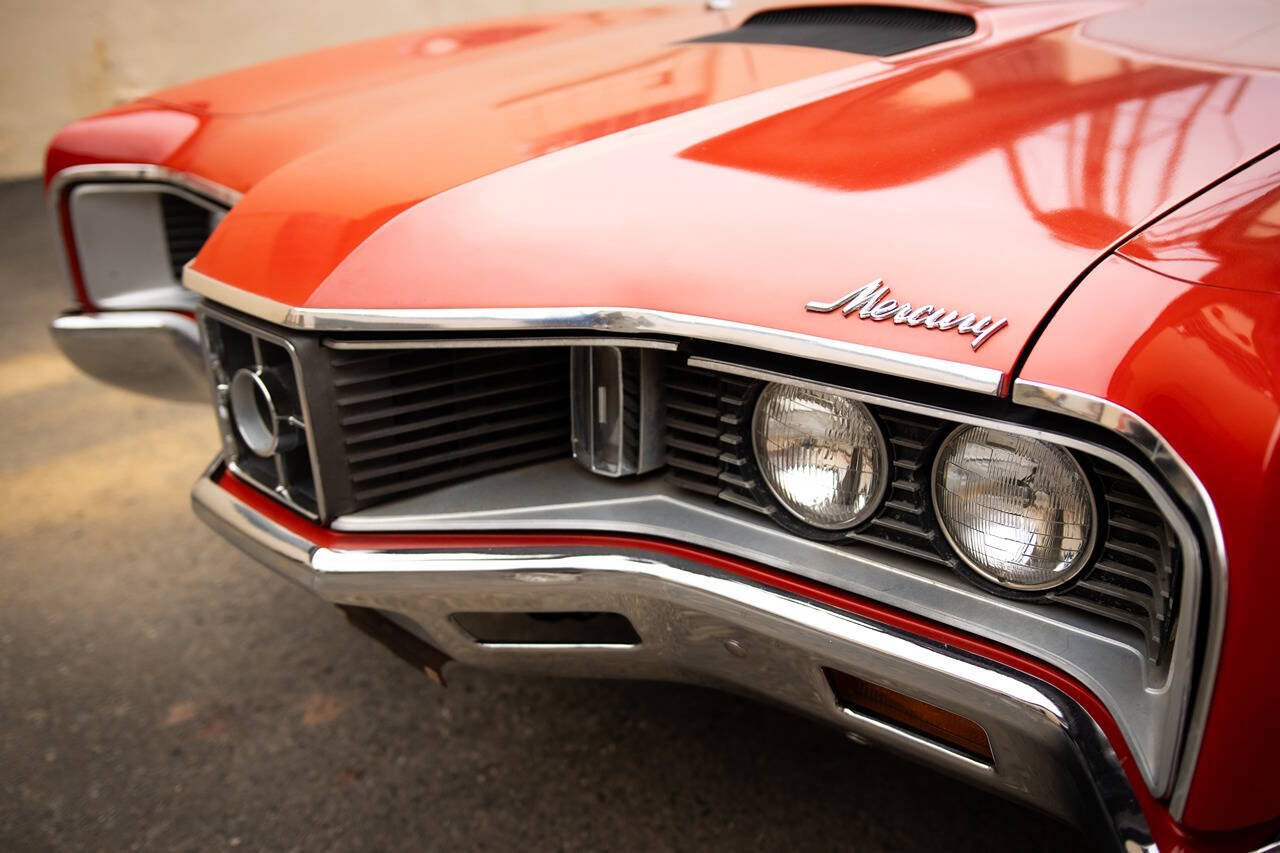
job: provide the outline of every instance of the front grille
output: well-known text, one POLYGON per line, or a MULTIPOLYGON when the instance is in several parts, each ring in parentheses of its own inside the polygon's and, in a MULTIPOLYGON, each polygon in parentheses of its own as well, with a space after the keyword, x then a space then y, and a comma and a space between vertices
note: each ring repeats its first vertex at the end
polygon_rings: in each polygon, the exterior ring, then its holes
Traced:
POLYGON ((210 209, 194 203, 182 197, 169 193, 160 193, 160 199, 164 230, 170 266, 175 281, 181 281, 183 267, 194 258, 209 237, 212 230, 212 215, 210 209))
MULTIPOLYGON (((1173 581, 1180 558, 1174 533, 1144 489, 1121 469, 1092 457, 1080 458, 1098 484, 1106 511, 1105 532, 1091 566, 1078 582, 1041 600, 1084 610, 1139 631, 1152 664, 1165 660, 1175 607, 1173 581)), ((767 515, 783 526, 794 529, 798 524, 775 502, 759 478, 751 446, 751 410, 763 383, 700 369, 672 365, 665 379, 668 479, 675 485, 767 515)), ((946 420, 869 405, 886 436, 890 457, 891 484, 877 513, 851 531, 833 534, 809 530, 809 535, 842 544, 870 543, 954 569, 961 563, 942 533, 932 507, 931 475, 933 458, 942 440, 957 426, 946 420)))
POLYGON ((761 477, 752 445, 751 420, 764 381, 693 367, 679 354, 624 349, 615 397, 593 381, 574 392, 569 345, 524 341, 506 346, 489 341, 372 341, 277 333, 239 316, 207 308, 202 318, 218 395, 227 458, 242 477, 322 521, 449 484, 552 459, 572 457, 573 400, 608 398, 589 420, 616 414, 623 457, 660 452, 649 464, 632 466, 629 473, 665 466, 667 480, 678 487, 755 512, 794 534, 844 547, 873 546, 954 570, 993 593, 1083 611, 1131 629, 1153 665, 1164 665, 1173 631, 1177 573, 1182 557, 1172 528, 1145 489, 1124 470, 1090 455, 1077 456, 1096 487, 1100 516, 1098 541, 1090 567, 1066 587, 1035 598, 991 587, 970 572, 943 535, 932 504, 932 468, 940 445, 957 424, 953 420, 876 405, 868 406, 887 442, 890 481, 874 515, 848 531, 821 531, 804 524, 778 503, 761 477), (258 374, 278 393, 280 449, 265 458, 252 453, 230 419, 227 388, 237 371, 258 374))
POLYGON ((570 454, 569 356, 567 347, 539 348, 420 348, 361 350, 329 349, 330 374, 341 442, 347 465, 353 508, 475 476, 570 454))

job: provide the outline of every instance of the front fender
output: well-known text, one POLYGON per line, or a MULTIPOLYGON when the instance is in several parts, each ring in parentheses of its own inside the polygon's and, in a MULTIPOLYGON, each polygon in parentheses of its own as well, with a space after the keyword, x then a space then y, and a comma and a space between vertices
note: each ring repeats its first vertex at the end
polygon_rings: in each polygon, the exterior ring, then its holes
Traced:
MULTIPOLYGON (((1267 823, 1280 815, 1280 792, 1272 785, 1240 784, 1243 780, 1268 778, 1280 757, 1280 743, 1273 709, 1280 698, 1280 663, 1274 655, 1274 603, 1280 596, 1270 525, 1280 498, 1280 295, 1261 287, 1221 287, 1169 275, 1157 253, 1135 240, 1100 263, 1071 294, 1032 349, 1014 387, 1040 383, 1093 395, 1131 412, 1155 430, 1203 488, 1219 530, 1201 530, 1206 537, 1221 536, 1222 565, 1207 573, 1206 606, 1202 611, 1199 688, 1171 809, 1189 829, 1220 831, 1267 823)), ((1280 280, 1280 250, 1274 239, 1225 253, 1194 267, 1202 281, 1231 281, 1233 267, 1280 280)), ((1202 200, 1208 206, 1211 193, 1175 214, 1185 222, 1202 200)), ((1221 234, 1221 215, 1206 225, 1221 234)), ((1250 205, 1261 217, 1268 206, 1250 205)), ((1247 180, 1248 169, 1229 180, 1247 180)))

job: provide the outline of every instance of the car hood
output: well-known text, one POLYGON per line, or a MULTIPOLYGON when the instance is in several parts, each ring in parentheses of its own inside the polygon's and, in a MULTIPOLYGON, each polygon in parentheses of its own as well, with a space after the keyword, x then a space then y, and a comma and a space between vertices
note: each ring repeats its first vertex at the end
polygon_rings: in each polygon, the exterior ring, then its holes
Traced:
POLYGON ((1168 34, 1155 52, 1140 37, 1170 11, 1158 3, 1080 2, 972 9, 979 27, 971 37, 886 59, 801 47, 691 43, 685 39, 736 25, 751 9, 726 17, 695 10, 656 10, 543 19, 377 42, 161 94, 153 106, 198 116, 202 126, 169 159, 174 165, 248 190, 191 265, 199 281, 218 281, 286 306, 334 312, 477 312, 582 308, 648 311, 961 363, 1009 375, 1029 340, 1076 278, 1124 236, 1280 139, 1280 79, 1244 65, 1180 57, 1168 34), (806 303, 832 303, 874 279, 887 288, 862 311, 806 311, 806 303), (944 310, 1005 322, 983 339, 950 328, 944 310))

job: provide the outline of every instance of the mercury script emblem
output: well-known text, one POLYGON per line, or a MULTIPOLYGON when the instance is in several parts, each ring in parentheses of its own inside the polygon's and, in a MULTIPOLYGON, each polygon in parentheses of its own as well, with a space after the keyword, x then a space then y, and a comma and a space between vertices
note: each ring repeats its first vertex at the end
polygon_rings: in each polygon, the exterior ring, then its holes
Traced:
POLYGON ((945 331, 956 330, 959 334, 975 336, 970 345, 975 351, 998 331, 1007 325, 1007 318, 994 319, 990 314, 978 318, 973 312, 963 314, 927 303, 917 306, 888 297, 889 288, 880 279, 876 279, 829 303, 810 301, 805 306, 806 310, 821 313, 830 313, 839 309, 846 318, 856 311, 859 318, 864 320, 883 321, 891 318, 895 325, 922 326, 928 330, 945 331))

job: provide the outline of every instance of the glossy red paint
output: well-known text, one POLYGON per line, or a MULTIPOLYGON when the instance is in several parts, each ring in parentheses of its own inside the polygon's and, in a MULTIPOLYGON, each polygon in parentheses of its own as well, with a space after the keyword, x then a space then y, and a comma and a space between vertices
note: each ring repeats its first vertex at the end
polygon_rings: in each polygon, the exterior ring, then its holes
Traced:
POLYGON ((226 243, 243 264, 231 277, 237 286, 271 286, 278 299, 303 298, 350 250, 397 212, 440 191, 553 150, 743 94, 842 68, 858 60, 846 54, 772 47, 682 46, 679 41, 722 28, 723 18, 692 6, 585 13, 468 26, 390 37, 292 58, 160 92, 126 109, 72 124, 51 143, 48 173, 82 162, 149 162, 197 175, 248 194, 237 209, 237 234, 226 243))
MULTIPOLYGON (((1131 57, 1130 47, 1083 36, 1077 22, 1093 24, 1126 4, 1086 2, 977 10, 977 35, 894 61, 800 48, 679 44, 685 38, 736 23, 752 6, 723 19, 692 8, 557 17, 385 39, 277 63, 161 93, 134 119, 138 136, 179 134, 142 127, 172 114, 198 119, 201 130, 156 160, 248 192, 194 263, 202 273, 285 303, 315 307, 401 308, 611 305, 667 309, 1008 369, 1067 282, 1124 232, 1280 137, 1280 79, 1229 69, 1206 69, 1131 57), (882 275, 896 298, 1010 319, 976 354, 966 338, 803 312, 804 301, 835 296, 882 275), (522 168, 506 168, 565 146, 522 168)), ((54 140, 50 167, 80 154, 95 119, 54 140)), ((123 118, 107 116, 114 133, 123 118)))
POLYGON ((512 547, 580 547, 639 549, 694 562, 785 591, 901 631, 946 644, 1026 673, 1062 691, 1079 704, 1098 724, 1112 744, 1162 851, 1238 851, 1263 844, 1275 827, 1265 827, 1240 833, 1212 834, 1188 834, 1173 821, 1163 805, 1150 796, 1120 731, 1102 703, 1075 679, 1017 651, 860 597, 770 568, 664 540, 637 537, 588 534, 497 534, 475 535, 429 534, 343 534, 310 522, 226 472, 217 483, 231 495, 287 529, 324 548, 353 551, 379 549, 451 550, 512 547))
POLYGON ((194 115, 142 102, 138 102, 75 122, 62 129, 52 142, 47 152, 45 177, 47 183, 60 171, 68 167, 98 163, 140 163, 166 165, 175 162, 181 150, 203 127, 200 118, 194 115))
MULTIPOLYGON (((1280 80, 1129 60, 1078 38, 1074 20, 1010 24, 990 10, 985 34, 909 62, 860 61, 826 81, 809 80, 729 101, 581 145, 459 185, 399 212, 352 249, 317 233, 318 242, 344 256, 328 271, 292 258, 282 265, 267 257, 297 246, 330 182, 304 164, 266 181, 225 224, 194 264, 199 271, 280 301, 317 308, 476 308, 606 306, 651 308, 881 347, 1011 371, 1029 336, 1074 277, 1127 231, 1280 138, 1280 80), (803 311, 809 299, 831 300, 879 276, 897 300, 1009 319, 976 353, 964 337, 803 311), (1224 154, 1221 140, 1239 138, 1241 150, 1224 154)), ((345 162, 368 159, 340 146, 345 162)))
POLYGON ((1275 255, 1280 251, 1280 156, 1271 156, 1237 173, 1152 226, 1119 249, 1120 254, 1170 278, 1217 287, 1280 293, 1280 276, 1275 255))
MULTIPOLYGON (((974 37, 895 60, 797 48, 680 44, 687 38, 736 24, 763 2, 721 16, 690 7, 546 17, 379 39, 183 86, 67 127, 49 148, 48 177, 69 165, 144 161, 191 173, 246 193, 194 263, 200 271, 240 288, 297 306, 362 308, 629 306, 699 315, 1011 370, 1024 357, 1023 377, 1097 394, 1132 409, 1154 425, 1197 471, 1218 505, 1231 565, 1227 631, 1212 713, 1186 815, 1187 825, 1206 832, 1266 824, 1280 812, 1274 787, 1239 781, 1268 778, 1280 759, 1280 737, 1270 710, 1280 695, 1266 603, 1280 593, 1267 531, 1268 511, 1279 500, 1277 170, 1274 158, 1236 176, 1124 244, 1071 294, 1028 355, 1030 338, 1077 276, 1138 227, 1280 140, 1280 78, 1260 36, 1280 25, 1280 5, 1115 1, 972 8, 980 26, 974 37), (833 298, 874 277, 884 277, 896 298, 1009 317, 1009 326, 974 353, 965 338, 802 311, 805 300, 833 298)), ((1160 804, 1143 804, 1172 849, 1218 843, 1211 837, 1182 838, 1160 804)), ((1148 797, 1106 712, 1077 685, 1067 691, 1096 715, 1121 752, 1141 797, 1148 797)), ((940 634, 946 630, 845 596, 845 603, 940 634)), ((1020 669, 1066 678, 1015 654, 1020 669)), ((261 498, 256 505, 300 525, 288 512, 261 498)), ((1014 653, 956 635, 991 656, 1014 653)))
POLYGON ((1226 630, 1208 724, 1185 816, 1187 826, 1216 831, 1273 820, 1280 811, 1275 785, 1244 782, 1269 779, 1280 760, 1280 732, 1273 709, 1280 701, 1280 666, 1274 653, 1274 601, 1280 600, 1280 574, 1275 572, 1274 509, 1280 505, 1280 314, 1280 242, 1243 236, 1273 229, 1275 156, 1211 191, 1102 264, 1077 288, 1050 324, 1025 365, 1021 377, 1087 392, 1125 406, 1152 424, 1197 473, 1215 503, 1225 539, 1229 566, 1226 630), (1175 279, 1169 271, 1189 273, 1198 283, 1175 279), (1249 251, 1229 251, 1247 238, 1249 251))

